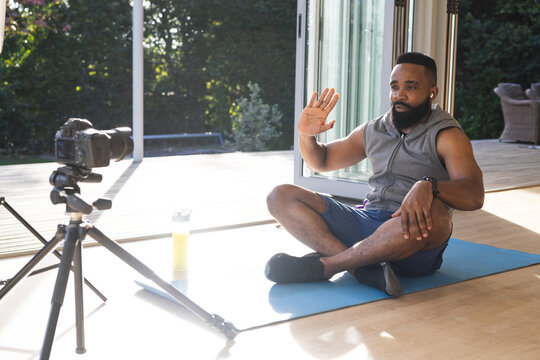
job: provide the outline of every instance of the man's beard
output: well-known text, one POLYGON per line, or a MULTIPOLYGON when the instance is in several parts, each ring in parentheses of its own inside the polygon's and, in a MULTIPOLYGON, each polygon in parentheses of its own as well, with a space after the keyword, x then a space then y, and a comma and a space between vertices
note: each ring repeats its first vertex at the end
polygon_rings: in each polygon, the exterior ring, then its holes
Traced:
POLYGON ((428 96, 425 101, 418 106, 414 107, 399 101, 397 101, 392 104, 391 119, 393 123, 397 130, 402 131, 411 127, 420 121, 427 114, 431 107, 430 99, 428 96), (396 105, 402 105, 408 108, 410 110, 403 112, 398 112, 395 108, 396 105))

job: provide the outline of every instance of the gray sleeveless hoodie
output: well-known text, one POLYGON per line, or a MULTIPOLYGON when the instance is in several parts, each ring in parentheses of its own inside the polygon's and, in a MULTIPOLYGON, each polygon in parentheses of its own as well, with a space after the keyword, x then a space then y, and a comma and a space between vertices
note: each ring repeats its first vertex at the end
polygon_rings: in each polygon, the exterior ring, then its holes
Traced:
POLYGON ((366 196, 368 201, 366 208, 396 211, 400 206, 404 198, 413 185, 424 176, 434 177, 439 181, 449 181, 448 172, 439 160, 436 150, 436 137, 439 131, 451 127, 461 128, 458 122, 448 113, 442 110, 438 105, 434 105, 430 116, 427 121, 420 123, 408 134, 401 134, 393 125, 390 118, 390 111, 376 119, 372 120, 365 125, 363 135, 366 154, 372 168, 373 173, 368 182, 370 190, 366 196))

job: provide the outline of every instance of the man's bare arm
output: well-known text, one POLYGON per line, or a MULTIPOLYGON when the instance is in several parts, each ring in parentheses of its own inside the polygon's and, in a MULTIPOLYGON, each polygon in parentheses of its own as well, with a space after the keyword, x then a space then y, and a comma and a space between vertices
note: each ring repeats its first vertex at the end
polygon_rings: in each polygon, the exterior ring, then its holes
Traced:
POLYGON ((484 186, 482 173, 474 157, 472 146, 470 141, 462 130, 457 128, 450 128, 440 132, 437 138, 437 149, 445 165, 450 176, 450 181, 439 183, 439 193, 438 198, 455 209, 462 210, 475 210, 479 209, 483 206, 484 198, 484 186))
POLYGON ((332 110, 339 99, 339 95, 335 93, 334 89, 325 89, 318 100, 316 91, 313 95, 308 105, 301 114, 298 123, 300 152, 303 158, 312 170, 323 172, 330 171, 350 166, 364 159, 365 155, 363 144, 363 127, 358 128, 345 138, 326 144, 319 143, 316 139, 316 135, 326 131, 332 128, 336 120, 326 123, 327 116, 332 110))
MULTIPOLYGON (((455 128, 449 128, 439 132, 436 143, 437 151, 449 174, 450 180, 446 182, 438 182, 439 193, 436 197, 453 208, 460 210, 475 210, 483 207, 484 195, 484 189, 482 173, 476 162, 470 141, 461 129, 455 128)), ((433 199, 431 183, 426 181, 418 181, 411 189, 405 198, 399 210, 394 213, 393 217, 402 216, 402 231, 405 238, 413 237, 419 240, 428 236, 432 226, 431 211, 431 206, 433 199)))

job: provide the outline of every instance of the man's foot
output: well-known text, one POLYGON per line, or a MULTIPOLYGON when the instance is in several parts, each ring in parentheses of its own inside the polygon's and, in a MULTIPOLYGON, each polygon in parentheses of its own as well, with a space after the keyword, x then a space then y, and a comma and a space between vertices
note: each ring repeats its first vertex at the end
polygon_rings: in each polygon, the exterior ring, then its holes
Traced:
POLYGON ((383 262, 383 263, 365 266, 358 268, 354 270, 354 277, 360 282, 367 285, 380 289, 390 296, 395 297, 401 296, 403 293, 402 287, 392 269, 389 263, 383 262))
POLYGON ((314 252, 302 257, 296 257, 283 253, 278 253, 271 258, 267 263, 265 269, 265 274, 268 279, 277 283, 311 282, 326 280, 324 276, 324 266, 319 259, 323 256, 314 252))

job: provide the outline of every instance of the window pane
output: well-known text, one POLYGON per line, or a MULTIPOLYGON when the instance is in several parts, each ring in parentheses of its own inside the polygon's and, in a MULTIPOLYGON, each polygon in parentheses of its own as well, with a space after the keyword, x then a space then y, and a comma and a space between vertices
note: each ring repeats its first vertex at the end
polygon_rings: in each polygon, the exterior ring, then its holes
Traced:
MULTIPOLYGON (((376 0, 321 0, 323 1, 308 1, 308 13, 306 73, 306 101, 310 98, 313 91, 321 92, 325 87, 334 87, 340 94, 340 101, 328 118, 338 120, 333 129, 319 136, 319 141, 326 142, 345 137, 358 126, 380 115, 381 101, 381 86, 387 85, 381 82, 384 26, 384 1, 376 0)), ((366 181, 371 171, 366 160, 352 167, 329 173, 314 173, 304 165, 304 176, 311 176, 349 180, 366 181)))

